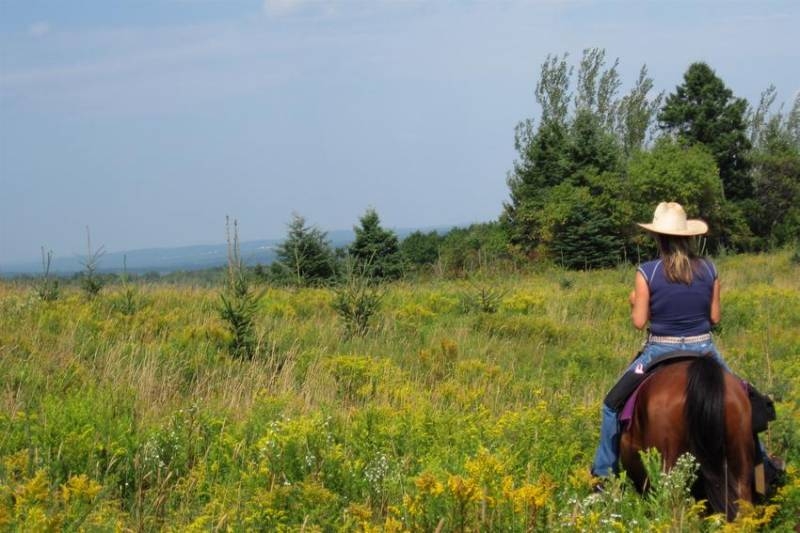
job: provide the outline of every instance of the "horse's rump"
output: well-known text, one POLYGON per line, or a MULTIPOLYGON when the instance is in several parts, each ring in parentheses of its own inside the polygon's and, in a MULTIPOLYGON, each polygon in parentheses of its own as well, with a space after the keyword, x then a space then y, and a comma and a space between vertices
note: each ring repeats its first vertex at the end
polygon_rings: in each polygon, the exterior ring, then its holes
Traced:
POLYGON ((620 456, 623 467, 641 491, 646 488, 646 476, 638 452, 654 447, 659 450, 666 470, 671 469, 683 453, 692 453, 701 465, 698 480, 693 490, 697 497, 706 498, 713 510, 725 512, 730 519, 736 514, 736 501, 740 499, 752 501, 752 477, 754 457, 750 404, 746 393, 737 378, 727 372, 711 356, 679 362, 662 367, 642 386, 629 428, 621 435, 620 456))

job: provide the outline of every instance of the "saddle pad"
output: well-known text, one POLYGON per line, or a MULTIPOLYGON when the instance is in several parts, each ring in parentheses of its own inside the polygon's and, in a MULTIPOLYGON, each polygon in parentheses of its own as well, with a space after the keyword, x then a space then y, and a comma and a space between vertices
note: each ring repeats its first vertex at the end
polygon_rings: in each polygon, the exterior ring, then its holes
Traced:
POLYGON ((621 427, 621 431, 625 431, 628 427, 632 418, 637 398, 642 386, 656 373, 651 373, 645 377, 626 401, 619 415, 619 422, 621 427))

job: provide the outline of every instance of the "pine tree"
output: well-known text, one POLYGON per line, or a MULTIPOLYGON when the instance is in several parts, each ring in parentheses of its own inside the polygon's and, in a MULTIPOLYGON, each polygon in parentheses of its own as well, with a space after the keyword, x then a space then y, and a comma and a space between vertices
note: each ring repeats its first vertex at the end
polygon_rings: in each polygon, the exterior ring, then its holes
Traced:
POLYGON ((675 92, 667 97, 665 105, 657 117, 661 128, 676 135, 680 139, 690 144, 701 143, 709 149, 717 163, 726 198, 733 201, 741 201, 752 197, 753 187, 749 172, 750 164, 747 158, 747 151, 752 147, 747 135, 745 116, 747 108, 746 100, 734 97, 732 92, 706 63, 693 63, 684 75, 684 82, 676 88, 675 92))
POLYGON ((373 209, 368 209, 360 219, 360 226, 354 227, 355 239, 349 248, 349 252, 355 261, 358 268, 370 279, 398 279, 402 274, 402 258, 400 252, 398 239, 395 233, 382 227, 377 212, 373 209))
POLYGON ((287 276, 295 283, 299 285, 310 285, 319 284, 329 281, 334 277, 336 272, 334 255, 329 243, 326 238, 327 234, 313 226, 307 226, 304 218, 295 212, 290 222, 287 237, 277 248, 277 268, 282 269, 287 276))
POLYGON ((241 258, 238 233, 238 223, 234 219, 233 226, 233 234, 231 230, 230 221, 226 216, 226 224, 228 264, 224 288, 220 294, 220 301, 217 307, 218 314, 231 334, 229 349, 231 357, 250 360, 256 355, 258 348, 258 341, 255 328, 255 318, 258 307, 258 303, 265 292, 256 293, 251 289, 245 266, 241 258))

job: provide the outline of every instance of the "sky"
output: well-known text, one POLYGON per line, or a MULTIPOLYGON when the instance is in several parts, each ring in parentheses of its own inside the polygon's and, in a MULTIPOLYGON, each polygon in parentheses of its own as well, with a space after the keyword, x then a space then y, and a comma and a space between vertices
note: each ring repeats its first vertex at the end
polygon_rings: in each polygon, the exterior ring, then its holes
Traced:
POLYGON ((521 120, 538 117, 534 91, 540 68, 549 54, 567 54, 574 65, 585 48, 604 48, 610 61, 618 57, 624 93, 645 63, 657 89, 672 92, 691 62, 706 61, 735 94, 756 103, 762 90, 773 83, 787 107, 800 89, 800 3, 795 1, 547 0, 509 1, 131 0, 0 0, 0 264, 37 259, 41 246, 62 257, 86 253, 86 227, 90 228, 93 246, 115 251, 225 242, 225 215, 238 219, 241 241, 284 237, 293 212, 326 231, 352 228, 368 208, 376 209, 385 227, 400 228, 460 225, 497 219, 508 196, 506 177, 515 160, 514 127, 521 120))

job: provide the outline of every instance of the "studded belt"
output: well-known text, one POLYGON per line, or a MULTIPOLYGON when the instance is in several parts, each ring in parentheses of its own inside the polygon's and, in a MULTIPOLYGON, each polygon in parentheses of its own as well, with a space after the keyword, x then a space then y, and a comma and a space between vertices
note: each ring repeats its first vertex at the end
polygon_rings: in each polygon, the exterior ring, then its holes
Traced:
POLYGON ((682 337, 670 336, 662 336, 650 335, 648 338, 648 342, 656 343, 669 344, 700 343, 699 342, 711 341, 712 337, 711 333, 708 333, 699 335, 682 337))

